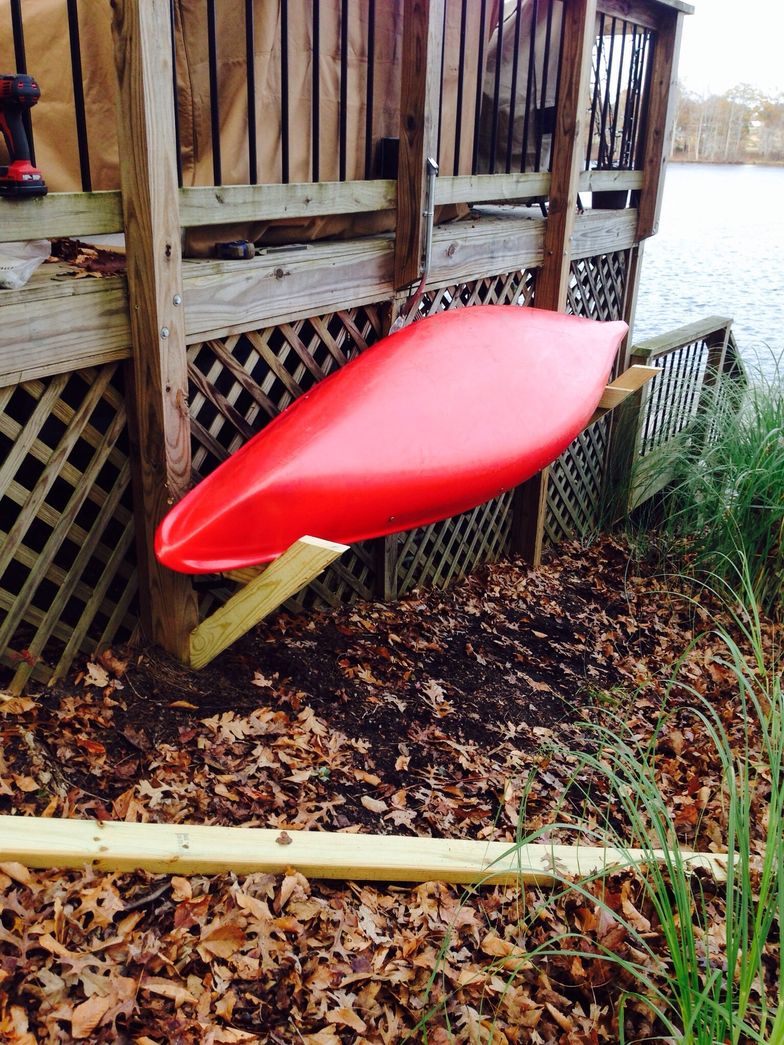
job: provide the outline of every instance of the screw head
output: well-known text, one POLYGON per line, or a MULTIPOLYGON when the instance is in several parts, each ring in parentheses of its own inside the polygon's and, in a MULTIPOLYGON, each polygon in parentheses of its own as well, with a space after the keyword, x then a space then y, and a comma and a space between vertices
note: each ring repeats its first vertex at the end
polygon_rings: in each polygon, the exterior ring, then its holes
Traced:
POLYGON ((173 300, 173 305, 178 306, 182 304, 182 296, 178 293, 173 296, 172 302, 173 300))
POLYGON ((170 331, 168 327, 163 327, 160 332, 160 335, 162 339, 168 338, 170 334, 170 331))

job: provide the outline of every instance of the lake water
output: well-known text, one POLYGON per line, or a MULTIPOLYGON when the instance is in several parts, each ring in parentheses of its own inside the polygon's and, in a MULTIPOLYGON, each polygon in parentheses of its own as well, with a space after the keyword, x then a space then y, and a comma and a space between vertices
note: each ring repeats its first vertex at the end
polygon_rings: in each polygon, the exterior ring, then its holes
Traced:
POLYGON ((736 340, 742 355, 771 374, 774 357, 784 354, 784 167, 671 164, 667 170, 659 233, 646 242, 634 329, 634 341, 666 332, 674 327, 712 315, 733 317, 736 340))

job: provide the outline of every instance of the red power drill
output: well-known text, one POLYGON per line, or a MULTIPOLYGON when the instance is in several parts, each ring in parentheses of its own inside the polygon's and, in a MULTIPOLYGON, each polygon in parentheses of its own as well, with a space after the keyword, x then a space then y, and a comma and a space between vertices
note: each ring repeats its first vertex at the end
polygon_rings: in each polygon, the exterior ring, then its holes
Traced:
POLYGON ((46 195, 47 189, 41 172, 31 164, 31 152, 24 126, 23 114, 35 105, 40 97, 40 89, 34 77, 24 74, 0 74, 0 132, 4 137, 9 157, 9 165, 0 167, 0 196, 16 197, 46 195))

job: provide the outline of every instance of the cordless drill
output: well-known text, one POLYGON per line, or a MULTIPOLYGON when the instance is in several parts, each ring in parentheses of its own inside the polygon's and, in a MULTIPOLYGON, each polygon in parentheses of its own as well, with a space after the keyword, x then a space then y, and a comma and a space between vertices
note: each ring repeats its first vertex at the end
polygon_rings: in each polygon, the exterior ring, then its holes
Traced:
POLYGON ((0 196, 20 197, 46 195, 47 188, 41 173, 31 162, 31 152, 24 125, 23 114, 33 107, 40 97, 40 88, 32 76, 24 74, 0 74, 0 130, 5 140, 9 161, 8 166, 0 166, 0 196))

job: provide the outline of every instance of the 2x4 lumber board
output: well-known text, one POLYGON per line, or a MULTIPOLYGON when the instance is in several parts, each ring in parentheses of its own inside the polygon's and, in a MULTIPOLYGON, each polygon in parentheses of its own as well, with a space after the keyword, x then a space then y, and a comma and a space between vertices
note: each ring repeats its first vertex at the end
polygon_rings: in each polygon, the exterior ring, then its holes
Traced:
MULTIPOLYGON (((576 217, 571 240, 571 259, 574 260, 628 249, 635 245, 636 239, 637 213, 633 208, 615 211, 588 210, 576 217)), ((537 285, 537 297, 539 292, 537 285)))
POLYGON ((668 10, 656 35, 649 78, 649 92, 643 154, 644 181, 639 200, 637 238, 643 240, 658 231, 666 168, 672 145, 678 90, 678 64, 684 15, 676 10, 668 10))
POLYGON ((226 648, 313 580, 332 562, 348 550, 348 546, 305 535, 291 546, 259 575, 252 579, 223 605, 193 630, 190 636, 190 667, 199 670, 226 648))
POLYGON ((202 187, 181 188, 179 196, 180 220, 183 227, 251 221, 260 221, 391 210, 396 207, 397 189, 396 181, 389 179, 361 181, 202 187))
POLYGON ((429 156, 437 160, 437 142, 441 63, 445 0, 404 0, 403 25, 397 201, 397 218, 394 281, 395 289, 401 289, 420 278, 424 237, 427 184, 426 163, 429 156))
POLYGON ((732 319, 719 316, 709 316, 632 345, 630 356, 636 360, 645 361, 658 358, 678 349, 724 331, 732 326, 732 319))
POLYGON ((16 385, 22 382, 127 358, 130 353, 130 333, 127 292, 124 278, 111 278, 105 280, 85 279, 48 283, 45 287, 39 284, 29 295, 27 286, 17 291, 0 291, 0 386, 16 385))
POLYGON ((393 266, 393 242, 391 237, 374 237, 356 241, 308 245, 296 250, 268 253, 247 261, 186 261, 184 268, 184 292, 188 342, 192 343, 315 315, 379 301, 391 293, 393 266))
POLYGON ((513 201, 548 196, 551 178, 548 172, 540 173, 439 176, 436 182, 435 201, 437 205, 447 204, 513 201))
POLYGON ((580 174, 583 160, 590 71, 595 36, 596 0, 576 0, 564 6, 561 51, 561 72, 552 149, 551 178, 548 219, 545 228, 543 265, 538 277, 534 307, 560 311, 565 311, 571 263, 571 239, 574 226, 580 174))
POLYGON ((173 66, 169 0, 114 0, 113 29, 119 86, 118 129, 133 356, 133 391, 129 420, 133 429, 136 529, 143 628, 151 639, 185 661, 189 655, 189 635, 198 621, 197 600, 189 577, 161 567, 153 554, 154 531, 172 503, 185 494, 191 479, 190 428, 178 202, 178 189, 174 145, 176 140, 173 98, 160 84, 170 84, 173 66))
POLYGON ((606 387, 597 408, 604 411, 613 409, 655 377, 661 372, 658 368, 636 364, 632 366, 606 387))
POLYGON ((581 172, 578 183, 580 192, 589 192, 622 189, 634 190, 640 189, 643 183, 643 172, 639 170, 590 170, 581 172))
POLYGON ((597 0, 597 11, 608 16, 634 23, 638 25, 656 30, 661 25, 662 19, 667 17, 673 10, 688 14, 694 14, 694 7, 683 0, 597 0))
POLYGON ((118 190, 105 192, 53 193, 43 197, 17 200, 0 200, 0 242, 46 238, 75 237, 122 232, 123 226, 121 194, 118 190))
POLYGON ((520 555, 531 567, 538 567, 541 563, 544 535, 544 522, 546 513, 550 468, 547 467, 519 486, 514 490, 512 509, 512 521, 510 535, 510 548, 513 554, 520 555))
MULTIPOLYGON (((569 877, 585 878, 668 858, 665 852, 535 843, 519 845, 502 841, 453 840, 427 837, 303 831, 176 824, 158 824, 27 817, 0 815, 0 851, 4 860, 35 868, 82 868, 88 865, 98 871, 145 871, 164 874, 281 873, 292 867, 309 878, 327 879, 414 882, 437 881, 470 884, 530 883, 547 884, 569 877)), ((690 870, 704 869, 720 880, 726 877, 728 856, 683 852, 668 859, 681 859, 690 870)))
POLYGON ((487 217, 471 222, 459 222, 434 228, 431 267, 427 286, 431 289, 523 269, 541 266, 543 258, 543 245, 546 222, 538 218, 487 217))

